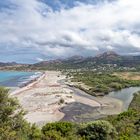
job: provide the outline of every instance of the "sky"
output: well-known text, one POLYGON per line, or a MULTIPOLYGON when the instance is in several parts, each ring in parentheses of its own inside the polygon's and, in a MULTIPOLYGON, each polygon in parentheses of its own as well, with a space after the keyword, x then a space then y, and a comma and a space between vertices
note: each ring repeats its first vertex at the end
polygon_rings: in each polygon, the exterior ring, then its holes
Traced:
POLYGON ((114 51, 120 54, 125 55, 140 55, 140 0, 0 0, 0 62, 11 62, 15 61, 19 63, 34 63, 46 60, 62 58, 70 57, 74 55, 90 56, 94 56, 100 53, 107 51, 114 51))

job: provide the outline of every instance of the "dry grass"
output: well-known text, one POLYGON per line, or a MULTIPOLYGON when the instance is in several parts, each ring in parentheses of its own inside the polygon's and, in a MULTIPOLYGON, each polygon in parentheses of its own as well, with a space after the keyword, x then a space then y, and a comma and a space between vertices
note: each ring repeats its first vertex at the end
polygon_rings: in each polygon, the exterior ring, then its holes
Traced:
POLYGON ((112 74, 118 76, 121 78, 129 80, 140 80, 140 72, 119 72, 112 74))

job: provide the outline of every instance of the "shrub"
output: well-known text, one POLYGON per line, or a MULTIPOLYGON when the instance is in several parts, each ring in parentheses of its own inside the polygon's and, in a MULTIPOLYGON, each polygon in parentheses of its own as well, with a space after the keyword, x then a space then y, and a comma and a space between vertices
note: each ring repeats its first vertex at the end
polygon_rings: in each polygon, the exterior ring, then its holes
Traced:
POLYGON ((33 124, 31 127, 30 134, 29 135, 29 139, 32 140, 40 140, 41 138, 41 132, 39 128, 35 126, 37 125, 33 124))
POLYGON ((23 118, 23 117, 25 113, 19 105, 16 99, 14 98, 10 98, 8 94, 8 89, 2 88, 1 86, 0 91, 0 140, 14 140, 26 138, 27 139, 30 130, 30 126, 23 118))
POLYGON ((63 104, 65 102, 63 98, 62 97, 59 101, 59 104, 63 104))
POLYGON ((53 130, 49 130, 51 131, 45 131, 45 132, 42 137, 42 140, 62 140, 62 137, 60 132, 53 130))
POLYGON ((118 121, 129 118, 136 117, 137 116, 137 112, 135 110, 129 109, 129 110, 119 114, 117 117, 117 121, 118 121))
POLYGON ((73 124, 69 122, 58 122, 54 123, 49 123, 44 126, 43 125, 42 132, 45 136, 49 131, 55 131, 59 132, 62 136, 66 136, 67 135, 73 131, 73 124))
POLYGON ((79 129, 78 133, 83 137, 85 137, 85 139, 90 140, 106 140, 113 139, 115 137, 116 133, 115 129, 109 122, 105 121, 94 121, 96 122, 92 122, 88 124, 83 126, 83 128, 79 129))
POLYGON ((117 83, 111 83, 110 86, 112 88, 118 90, 123 88, 123 86, 121 84, 117 83))

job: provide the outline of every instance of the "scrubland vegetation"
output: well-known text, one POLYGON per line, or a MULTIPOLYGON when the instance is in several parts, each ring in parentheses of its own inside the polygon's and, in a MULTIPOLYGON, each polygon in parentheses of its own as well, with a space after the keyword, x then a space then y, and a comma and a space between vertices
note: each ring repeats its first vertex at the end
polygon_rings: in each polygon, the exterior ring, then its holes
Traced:
POLYGON ((124 79, 116 75, 109 73, 97 73, 90 71, 85 71, 81 72, 72 72, 68 74, 68 77, 71 77, 72 75, 71 81, 74 82, 79 82, 83 83, 91 88, 87 89, 83 88, 85 87, 79 86, 77 87, 79 88, 86 91, 88 93, 94 95, 100 95, 100 93, 104 93, 102 95, 106 94, 111 91, 116 90, 120 90, 120 89, 129 87, 134 86, 132 87, 136 86, 140 86, 140 80, 132 80, 124 79))

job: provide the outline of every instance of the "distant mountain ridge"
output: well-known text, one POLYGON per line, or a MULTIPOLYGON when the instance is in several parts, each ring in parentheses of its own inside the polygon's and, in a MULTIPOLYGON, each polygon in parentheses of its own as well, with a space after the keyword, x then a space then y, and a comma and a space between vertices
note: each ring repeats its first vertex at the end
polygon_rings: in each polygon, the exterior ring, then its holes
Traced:
POLYGON ((44 67, 52 69, 54 68, 58 69, 65 68, 91 68, 95 66, 95 65, 108 64, 117 64, 119 66, 127 66, 131 67, 140 65, 140 56, 124 56, 120 55, 115 52, 111 51, 109 51, 101 54, 97 55, 94 57, 89 57, 77 56, 73 56, 66 59, 61 59, 48 61, 44 61, 39 63, 34 64, 34 66, 39 67, 44 67))
POLYGON ((0 66, 13 66, 18 64, 15 62, 11 62, 3 63, 5 62, 0 62, 0 66))
POLYGON ((95 58, 102 59, 109 59, 107 60, 117 59, 121 56, 116 53, 112 51, 107 51, 109 52, 105 52, 101 54, 95 56, 95 58))
POLYGON ((21 70, 27 69, 31 70, 36 69, 42 69, 46 70, 47 69, 51 70, 67 69, 77 69, 81 68, 90 69, 94 68, 98 66, 109 64, 115 64, 119 67, 135 67, 140 66, 140 55, 138 56, 133 56, 127 55, 129 56, 120 55, 115 52, 111 51, 110 51, 99 54, 93 57, 85 57, 76 55, 65 59, 58 59, 54 60, 44 61, 38 63, 32 64, 18 64, 14 62, 10 63, 0 63, 0 68, 4 69, 5 68, 13 67, 17 69, 17 68, 21 70))

